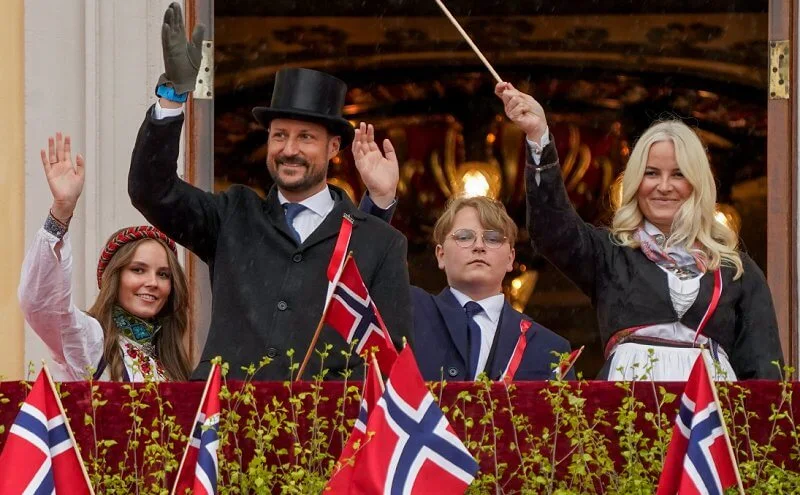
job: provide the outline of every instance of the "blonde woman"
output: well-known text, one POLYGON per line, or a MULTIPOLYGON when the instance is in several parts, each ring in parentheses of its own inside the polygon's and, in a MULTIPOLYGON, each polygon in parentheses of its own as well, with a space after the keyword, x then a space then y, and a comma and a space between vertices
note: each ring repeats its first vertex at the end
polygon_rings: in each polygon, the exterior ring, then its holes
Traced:
POLYGON ((191 371, 191 362, 187 351, 189 347, 191 311, 186 277, 178 261, 174 242, 152 226, 127 227, 112 235, 101 253, 97 269, 99 293, 92 307, 86 313, 77 308, 72 301, 72 257, 68 227, 84 184, 84 160, 79 154, 72 164, 70 138, 58 134, 49 140, 48 152, 41 150, 41 159, 54 200, 44 226, 37 231, 23 263, 18 294, 21 308, 27 322, 48 347, 59 368, 60 378, 67 380, 99 379, 117 381, 142 381, 146 378, 157 379, 187 380, 191 371))
POLYGON ((501 83, 495 88, 509 118, 526 133, 529 153, 526 175, 529 232, 535 247, 592 299, 607 360, 600 377, 612 380, 648 379, 685 381, 702 345, 710 350, 706 355, 717 379, 780 378, 780 370, 772 362, 783 362, 773 303, 763 273, 748 255, 737 248, 738 239, 730 229, 715 220, 716 188, 703 144, 694 132, 681 121, 657 122, 640 137, 632 152, 622 180, 622 199, 609 230, 584 223, 571 206, 563 182, 556 150, 549 135, 544 110, 534 98, 515 89, 510 83, 501 83))

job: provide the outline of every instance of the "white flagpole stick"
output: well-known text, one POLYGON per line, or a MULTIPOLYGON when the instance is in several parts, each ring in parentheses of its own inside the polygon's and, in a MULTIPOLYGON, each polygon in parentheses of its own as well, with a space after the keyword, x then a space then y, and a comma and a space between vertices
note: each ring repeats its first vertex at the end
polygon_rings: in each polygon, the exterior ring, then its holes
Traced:
POLYGON ((76 440, 69 424, 68 418, 64 409, 59 395, 49 371, 49 370, 43 360, 43 366, 42 370, 45 374, 52 391, 55 397, 60 412, 64 419, 64 423, 76 454, 85 480, 88 488, 91 495, 95 494, 85 466, 80 453, 76 440))
POLYGON ((445 15, 459 32, 481 61, 493 76, 497 83, 504 82, 469 36, 450 12, 441 0, 435 0, 438 5, 445 15))
POLYGON ((380 368, 376 359, 374 351, 370 353, 371 357, 371 365, 375 367, 375 368, 378 372, 379 382, 381 390, 381 392, 385 392, 385 387, 384 385, 383 378, 380 372, 380 368))
MULTIPOLYGON (((718 397, 715 383, 711 376, 711 374, 706 370, 713 394, 714 398, 720 418, 724 434, 725 440, 733 465, 737 483, 737 487, 740 495, 745 495, 744 489, 735 455, 734 454, 730 440, 728 431, 725 423, 721 405, 718 397)), ((701 346, 701 352, 700 359, 704 359, 704 354, 707 350, 705 346, 701 346)))
POLYGON ((189 447, 191 443, 197 419, 203 407, 215 369, 219 365, 213 362, 204 388, 196 414, 191 425, 191 429, 186 447, 184 449, 183 456, 178 468, 172 490, 171 489, 170 494, 175 494, 180 480, 180 476, 188 454, 189 447))

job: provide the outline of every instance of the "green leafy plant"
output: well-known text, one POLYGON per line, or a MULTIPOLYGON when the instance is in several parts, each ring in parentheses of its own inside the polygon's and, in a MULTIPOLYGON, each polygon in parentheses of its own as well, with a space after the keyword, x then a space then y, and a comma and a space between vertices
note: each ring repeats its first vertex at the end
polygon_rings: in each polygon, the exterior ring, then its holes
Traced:
MULTIPOLYGON (((652 360, 635 373, 642 381, 616 383, 620 398, 612 411, 588 406, 585 392, 592 385, 580 378, 571 382, 555 380, 542 387, 536 399, 548 410, 535 420, 521 413, 517 385, 491 381, 482 375, 473 385, 449 384, 444 380, 427 384, 455 431, 482 467, 467 494, 654 494, 674 425, 677 395, 646 378, 656 360, 652 360), (447 389, 453 386, 461 387, 452 393, 447 389)), ((329 371, 324 367, 332 348, 327 345, 316 350, 321 365, 310 382, 285 381, 281 392, 265 398, 252 378, 272 362, 268 358, 244 368, 245 380, 228 382, 229 366, 218 359, 223 377, 219 431, 219 494, 295 494, 322 493, 329 477, 354 459, 337 464, 338 447, 344 444, 353 427, 362 384, 347 371, 338 383, 327 381, 329 371)), ((73 422, 80 413, 84 427, 89 429, 94 443, 82 452, 90 479, 97 493, 168 494, 191 431, 183 431, 157 381, 121 385, 125 400, 112 406, 126 413, 125 444, 101 437, 98 421, 110 400, 102 395, 104 388, 90 379, 88 408, 66 412, 73 422), (111 458, 122 459, 112 465, 111 458)), ((723 414, 747 494, 800 493, 800 474, 778 460, 788 458, 795 467, 800 460, 800 430, 793 414, 793 391, 791 382, 783 381, 768 417, 757 417, 748 407, 752 390, 735 383, 719 383, 718 391, 723 414), (769 425, 766 440, 756 441, 753 435, 755 422, 769 425)), ((289 350, 290 376, 296 375, 299 367, 289 350)), ((0 392, 0 405, 8 405, 9 399, 0 392)), ((343 354, 351 360, 353 348, 343 354)), ((787 368, 784 376, 791 376, 794 370, 787 368)), ((59 386, 62 395, 69 393, 59 386)))

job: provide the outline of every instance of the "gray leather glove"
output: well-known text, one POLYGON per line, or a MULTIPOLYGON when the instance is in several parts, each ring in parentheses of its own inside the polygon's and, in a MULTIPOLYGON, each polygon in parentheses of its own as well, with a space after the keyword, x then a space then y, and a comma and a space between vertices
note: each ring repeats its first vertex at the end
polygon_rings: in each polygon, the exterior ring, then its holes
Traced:
POLYGON ((193 31, 191 42, 187 41, 186 33, 181 6, 178 2, 173 2, 166 10, 162 27, 162 43, 165 73, 160 76, 158 86, 165 85, 174 89, 176 94, 184 94, 194 90, 197 76, 202 58, 202 43, 205 31, 205 25, 198 24, 193 31))

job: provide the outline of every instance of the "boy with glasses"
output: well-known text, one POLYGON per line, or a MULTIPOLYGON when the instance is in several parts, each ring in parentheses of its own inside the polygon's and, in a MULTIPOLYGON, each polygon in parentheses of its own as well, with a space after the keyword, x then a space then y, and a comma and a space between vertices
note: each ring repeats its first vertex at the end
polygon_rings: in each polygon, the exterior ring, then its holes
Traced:
MULTIPOLYGON (((411 288, 412 301, 414 348, 423 377, 427 380, 473 380, 484 371, 490 379, 539 380, 554 378, 553 365, 559 362, 553 351, 564 353, 571 351, 569 342, 514 309, 506 300, 502 290, 503 279, 513 268, 518 227, 507 213, 503 203, 479 196, 453 199, 435 224, 433 235, 436 245, 435 252, 439 268, 445 271, 449 285, 436 296, 418 287, 411 288)), ((356 132, 353 151, 357 167, 369 191, 360 208, 388 221, 392 211, 373 206, 371 198, 394 196, 398 165, 390 142, 384 141, 385 156, 374 142, 374 131, 362 124, 356 132)), ((574 372, 570 371, 566 378, 574 380, 574 372)))

